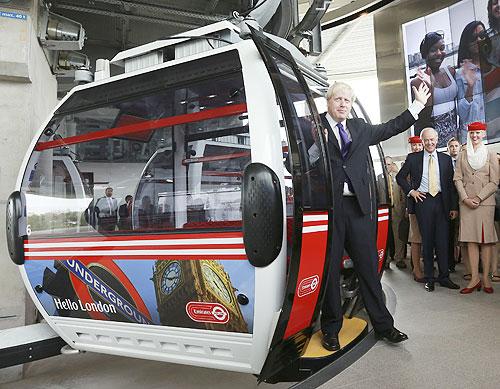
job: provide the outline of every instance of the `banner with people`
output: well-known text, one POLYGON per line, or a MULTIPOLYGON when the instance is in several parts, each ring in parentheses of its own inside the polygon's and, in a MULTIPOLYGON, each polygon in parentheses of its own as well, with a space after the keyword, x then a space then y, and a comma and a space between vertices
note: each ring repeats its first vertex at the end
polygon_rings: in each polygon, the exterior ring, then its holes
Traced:
POLYGON ((451 138, 458 139, 462 144, 466 142, 467 124, 478 121, 488 123, 488 143, 500 142, 500 2, 496 0, 463 0, 453 5, 404 24, 402 28, 404 45, 406 76, 408 87, 408 100, 412 101, 412 87, 424 82, 430 86, 432 95, 414 127, 414 135, 419 135, 423 128, 432 127, 438 131, 439 137, 438 147, 443 149, 451 138))

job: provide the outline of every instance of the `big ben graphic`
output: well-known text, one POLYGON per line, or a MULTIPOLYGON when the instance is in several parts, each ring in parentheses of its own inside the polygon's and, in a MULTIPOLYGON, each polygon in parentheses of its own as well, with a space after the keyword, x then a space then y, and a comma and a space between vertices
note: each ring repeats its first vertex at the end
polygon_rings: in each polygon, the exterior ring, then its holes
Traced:
POLYGON ((219 262, 215 260, 160 260, 155 262, 152 280, 154 284, 159 316, 161 324, 172 326, 247 333, 248 329, 237 300, 235 290, 227 273, 219 262), (193 301, 221 304, 226 307, 229 313, 229 321, 224 324, 197 322, 191 319, 186 312, 186 305, 193 301))

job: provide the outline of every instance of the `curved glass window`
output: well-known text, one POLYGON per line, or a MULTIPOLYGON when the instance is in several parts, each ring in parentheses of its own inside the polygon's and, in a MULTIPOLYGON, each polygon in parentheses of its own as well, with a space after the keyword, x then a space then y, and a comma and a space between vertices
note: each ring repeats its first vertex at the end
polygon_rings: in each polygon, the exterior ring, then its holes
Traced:
POLYGON ((241 224, 240 193, 242 172, 251 159, 244 86, 237 52, 231 51, 220 55, 218 61, 196 61, 129 78, 77 92, 60 107, 40 138, 30 159, 23 183, 30 230, 32 235, 43 236, 101 233, 105 234, 172 231, 196 228, 239 228, 241 224))
MULTIPOLYGON (((320 136, 317 124, 309 104, 311 103, 303 87, 300 83, 291 65, 282 57, 272 53, 271 55, 275 61, 280 73, 280 78, 284 88, 293 105, 290 107, 292 110, 292 120, 296 122, 295 131, 296 142, 299 148, 300 165, 302 166, 302 199, 304 207, 311 210, 318 209, 324 210, 329 207, 325 190, 327 186, 326 177, 326 171, 319 141, 320 136)), ((321 101, 323 100, 317 93, 314 97, 321 101)))

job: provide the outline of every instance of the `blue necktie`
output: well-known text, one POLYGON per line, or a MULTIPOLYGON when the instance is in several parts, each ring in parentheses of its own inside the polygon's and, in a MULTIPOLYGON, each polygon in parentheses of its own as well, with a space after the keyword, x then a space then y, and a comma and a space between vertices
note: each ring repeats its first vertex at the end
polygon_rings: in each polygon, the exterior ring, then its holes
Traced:
MULTIPOLYGON (((342 159, 345 161, 351 145, 352 141, 350 140, 346 130, 345 130, 343 125, 339 122, 337 125, 339 132, 341 143, 341 151, 342 159)), ((348 185, 348 189, 353 193, 354 193, 354 189, 352 185, 351 181, 347 175, 346 173, 345 177, 345 181, 348 185)))
POLYGON ((352 142, 349 138, 349 137, 343 125, 340 122, 336 124, 338 128, 341 141, 341 154, 344 161, 349 151, 350 146, 352 142))

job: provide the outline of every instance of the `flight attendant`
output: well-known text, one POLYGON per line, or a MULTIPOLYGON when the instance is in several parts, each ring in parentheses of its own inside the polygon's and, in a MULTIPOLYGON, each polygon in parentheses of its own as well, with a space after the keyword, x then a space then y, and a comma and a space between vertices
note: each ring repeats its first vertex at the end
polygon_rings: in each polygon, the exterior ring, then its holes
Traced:
POLYGON ((467 247, 471 272, 471 279, 467 287, 462 289, 459 293, 468 294, 482 288, 487 293, 493 293, 488 273, 491 258, 495 244, 498 240, 494 225, 495 195, 499 181, 499 168, 496 153, 488 150, 483 142, 486 132, 486 123, 474 122, 468 125, 468 138, 466 148, 459 155, 454 180, 458 192, 461 218, 460 223, 459 241, 467 243, 467 247), (478 273, 479 253, 480 251, 483 264, 483 271, 482 284, 478 273))

